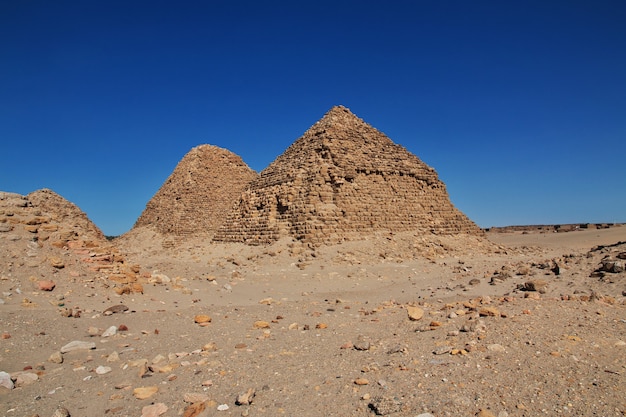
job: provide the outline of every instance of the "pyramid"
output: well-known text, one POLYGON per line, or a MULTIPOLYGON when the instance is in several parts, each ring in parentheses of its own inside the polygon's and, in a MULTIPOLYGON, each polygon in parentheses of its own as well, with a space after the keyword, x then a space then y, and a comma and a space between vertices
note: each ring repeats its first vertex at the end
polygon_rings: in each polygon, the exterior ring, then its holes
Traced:
POLYGON ((88 237, 99 240, 104 240, 105 236, 102 232, 88 217, 79 207, 53 191, 45 188, 29 193, 26 198, 35 210, 45 216, 50 216, 52 222, 59 224, 68 229, 73 231, 76 235, 84 238, 88 237))
POLYGON ((162 186, 148 203, 145 209, 133 227, 133 230, 150 226, 163 235, 178 237, 198 237, 211 238, 247 184, 259 175, 246 165, 240 157, 229 151, 212 145, 200 145, 190 150, 182 159, 162 186))
POLYGON ((373 233, 383 231, 396 232, 411 231, 440 234, 465 234, 482 235, 481 230, 451 203, 444 184, 439 179, 434 169, 342 106, 336 106, 327 113, 252 181, 214 237, 218 242, 242 242, 250 244, 267 244, 286 236, 314 244, 324 244, 365 238, 373 233))

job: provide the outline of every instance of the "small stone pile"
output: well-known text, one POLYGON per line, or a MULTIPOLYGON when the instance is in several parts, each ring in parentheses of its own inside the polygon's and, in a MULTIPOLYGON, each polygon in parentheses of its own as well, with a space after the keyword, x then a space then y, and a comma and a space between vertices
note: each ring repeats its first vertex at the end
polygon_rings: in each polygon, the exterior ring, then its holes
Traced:
POLYGON ((186 154, 163 185, 149 202, 133 228, 151 227, 163 235, 182 237, 202 237, 210 240, 223 221, 226 215, 234 204, 247 184, 259 175, 246 165, 240 157, 229 151, 212 145, 199 145, 186 154))
POLYGON ((393 232, 416 231, 426 234, 459 234, 482 235, 481 230, 451 203, 444 185, 434 170, 404 148, 394 143, 385 135, 360 119, 342 105, 333 108, 252 181, 215 235, 214 242, 240 242, 250 244, 267 244, 287 236, 312 244, 330 244, 350 240, 360 240, 376 232, 393 232))

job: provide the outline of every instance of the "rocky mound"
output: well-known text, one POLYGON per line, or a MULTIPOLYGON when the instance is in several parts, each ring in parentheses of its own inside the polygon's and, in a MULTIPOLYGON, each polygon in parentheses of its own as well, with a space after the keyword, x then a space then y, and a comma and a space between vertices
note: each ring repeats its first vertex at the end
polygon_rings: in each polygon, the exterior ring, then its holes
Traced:
POLYGON ((342 106, 333 108, 298 139, 251 183, 214 237, 214 241, 259 244, 271 243, 287 235, 310 244, 335 243, 347 240, 359 240, 377 232, 417 231, 426 234, 463 234, 482 235, 480 229, 450 202, 445 186, 439 179, 434 169, 342 106))
POLYGON ((98 227, 75 205, 49 189, 41 189, 25 196, 14 193, 0 192, 0 257, 3 267, 0 271, 0 278, 9 280, 14 288, 27 288, 32 287, 47 291, 59 286, 68 290, 79 282, 99 282, 104 288, 112 288, 118 293, 141 292, 139 266, 127 264, 124 257, 117 248, 108 241, 98 227))
POLYGON ((186 154, 163 185, 149 202, 134 226, 133 230, 144 227, 149 227, 164 235, 172 235, 182 237, 201 236, 210 240, 247 184, 257 177, 257 173, 247 166, 240 157, 227 150, 210 145, 199 145, 186 154))

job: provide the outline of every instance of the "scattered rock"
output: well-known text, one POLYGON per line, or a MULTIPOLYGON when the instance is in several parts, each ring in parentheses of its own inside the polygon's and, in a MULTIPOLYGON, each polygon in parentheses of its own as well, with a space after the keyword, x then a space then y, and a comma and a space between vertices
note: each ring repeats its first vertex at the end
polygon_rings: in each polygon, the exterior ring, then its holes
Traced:
POLYGON ((52 291, 55 287, 56 285, 54 281, 50 280, 42 280, 38 282, 38 286, 39 290, 44 291, 52 291))
POLYGON ((410 320, 416 321, 422 319, 424 315, 424 310, 419 307, 415 306, 406 306, 408 316, 410 320))
POLYGON ((198 324, 204 324, 209 323, 213 320, 212 319, 211 317, 207 315, 202 314, 200 315, 196 315, 194 318, 194 322, 198 324))
POLYGON ((168 408, 164 403, 156 403, 156 404, 145 406, 142 409, 142 413, 141 417, 157 417, 167 412, 168 408))
POLYGON ((129 309, 127 306, 123 305, 119 304, 121 305, 115 305, 110 307, 105 310, 104 310, 103 314, 107 316, 110 315, 118 313, 122 313, 128 311, 129 309))
POLYGON ((95 349, 97 345, 93 342, 75 341, 73 341, 63 346, 60 351, 62 353, 66 353, 71 351, 82 350, 88 350, 95 349))
POLYGON ((134 389, 133 391, 133 395, 138 399, 143 400, 141 399, 146 399, 150 397, 158 392, 158 387, 156 386, 149 386, 147 387, 139 387, 134 389))
POLYGON ((102 333, 101 337, 110 337, 116 334, 118 329, 116 326, 110 326, 109 328, 102 333))
POLYGON ((60 351, 59 351, 52 353, 48 359, 49 362, 59 364, 63 363, 63 357, 60 351))
POLYGON ((251 404, 253 399, 255 395, 255 389, 251 388, 249 388, 246 392, 238 395, 235 404, 238 405, 247 405, 251 404))
POLYGON ((52 415, 52 417, 71 417, 70 412, 64 407, 58 407, 52 415))
POLYGON ((4 387, 10 390, 14 389, 14 384, 9 373, 2 371, 0 371, 0 387, 4 387))

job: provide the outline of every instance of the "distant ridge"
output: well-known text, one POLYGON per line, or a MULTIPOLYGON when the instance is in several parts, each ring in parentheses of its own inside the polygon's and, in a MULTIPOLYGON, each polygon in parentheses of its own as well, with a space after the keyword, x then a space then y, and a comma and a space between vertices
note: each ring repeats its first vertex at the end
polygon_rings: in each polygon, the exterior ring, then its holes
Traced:
POLYGON ((425 233, 482 235, 482 231, 450 202, 445 186, 438 178, 437 173, 418 158, 342 106, 336 106, 331 109, 250 183, 213 238, 218 242, 241 242, 249 244, 267 244, 286 236, 314 244, 331 243, 364 238, 373 233, 383 231, 396 232, 416 230, 425 233))

